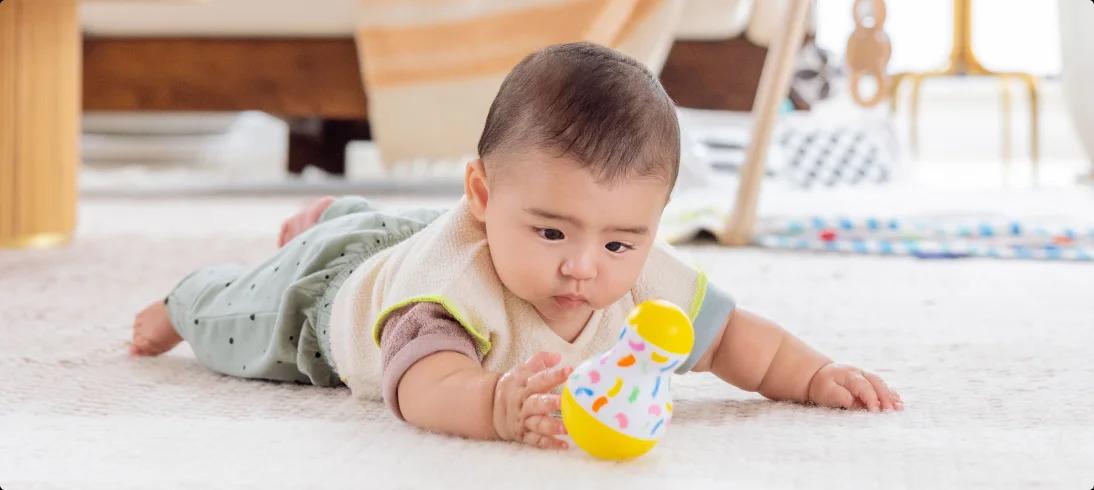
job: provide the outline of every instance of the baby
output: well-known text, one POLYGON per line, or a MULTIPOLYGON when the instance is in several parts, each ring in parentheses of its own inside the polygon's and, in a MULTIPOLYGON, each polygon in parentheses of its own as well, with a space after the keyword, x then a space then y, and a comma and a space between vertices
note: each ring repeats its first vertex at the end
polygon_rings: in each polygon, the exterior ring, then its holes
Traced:
POLYGON ((279 252, 255 269, 216 265, 191 273, 165 298, 137 314, 130 353, 155 356, 186 340, 205 367, 234 376, 348 387, 356 397, 383 400, 395 416, 424 429, 480 439, 505 439, 546 448, 566 448, 557 387, 564 382, 575 364, 611 347, 633 306, 647 299, 667 299, 688 312, 696 330, 693 353, 675 372, 710 371, 730 384, 772 398, 834 407, 902 410, 902 400, 878 375, 832 361, 774 323, 736 306, 729 295, 655 239, 658 223, 677 177, 680 147, 675 107, 654 76, 637 62, 612 50, 583 42, 548 47, 526 57, 508 74, 491 106, 478 147, 479 158, 466 166, 464 198, 449 211, 419 210, 385 212, 356 197, 318 199, 282 225, 279 252))

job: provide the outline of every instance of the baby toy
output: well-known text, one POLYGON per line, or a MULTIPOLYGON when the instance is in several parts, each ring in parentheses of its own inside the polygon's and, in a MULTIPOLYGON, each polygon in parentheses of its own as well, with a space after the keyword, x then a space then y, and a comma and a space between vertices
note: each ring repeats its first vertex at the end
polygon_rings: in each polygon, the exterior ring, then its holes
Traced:
POLYGON ((574 370, 563 389, 561 407, 562 418, 568 432, 577 445, 593 456, 609 460, 623 460, 637 457, 649 451, 664 434, 673 413, 670 389, 673 372, 687 359, 693 347, 694 333, 689 317, 678 307, 666 301, 656 300, 642 302, 632 310, 616 344, 608 351, 584 362, 574 370))

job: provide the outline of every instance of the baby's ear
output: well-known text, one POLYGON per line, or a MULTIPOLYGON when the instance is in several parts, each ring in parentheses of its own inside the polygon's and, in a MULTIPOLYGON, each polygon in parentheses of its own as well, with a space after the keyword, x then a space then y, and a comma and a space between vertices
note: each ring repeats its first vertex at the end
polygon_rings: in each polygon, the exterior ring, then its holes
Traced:
POLYGON ((489 188, 484 164, 481 158, 472 161, 467 164, 465 172, 465 193, 472 215, 481 222, 485 222, 485 215, 489 197, 489 188))

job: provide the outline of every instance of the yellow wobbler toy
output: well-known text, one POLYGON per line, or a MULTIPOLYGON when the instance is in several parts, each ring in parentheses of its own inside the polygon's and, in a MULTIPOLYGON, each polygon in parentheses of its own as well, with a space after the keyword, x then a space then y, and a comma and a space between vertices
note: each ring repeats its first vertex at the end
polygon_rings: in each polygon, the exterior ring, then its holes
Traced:
POLYGON ((574 370, 563 389, 561 406, 562 418, 568 432, 577 445, 594 457, 610 460, 623 460, 637 457, 649 451, 664 434, 671 419, 673 409, 670 390, 672 373, 689 357, 694 341, 694 332, 688 316, 678 307, 666 301, 654 300, 641 303, 630 314, 616 344, 608 351, 584 362, 574 370))

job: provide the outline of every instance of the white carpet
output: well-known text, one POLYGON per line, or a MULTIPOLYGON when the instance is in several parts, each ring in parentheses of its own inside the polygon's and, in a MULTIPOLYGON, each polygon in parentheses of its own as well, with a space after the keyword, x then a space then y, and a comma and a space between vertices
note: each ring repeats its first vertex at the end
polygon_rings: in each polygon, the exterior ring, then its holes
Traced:
POLYGON ((561 453, 428 434, 396 421, 379 405, 358 406, 341 390, 239 380, 213 374, 197 364, 186 346, 159 358, 134 360, 124 355, 132 313, 163 294, 186 272, 205 263, 234 260, 254 263, 273 250, 278 223, 301 199, 214 199, 200 201, 84 199, 81 209, 81 231, 72 247, 49 251, 0 251, 0 488, 491 488, 671 488, 1089 488, 1094 482, 1094 267, 1083 264, 978 260, 918 261, 913 259, 788 254, 704 245, 684 248, 720 283, 733 292, 742 305, 772 317, 834 358, 878 372, 904 396, 904 413, 869 414, 774 403, 725 385, 708 375, 686 375, 675 383, 678 412, 666 439, 648 456, 627 464, 601 464, 575 450, 561 453))

